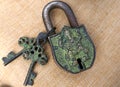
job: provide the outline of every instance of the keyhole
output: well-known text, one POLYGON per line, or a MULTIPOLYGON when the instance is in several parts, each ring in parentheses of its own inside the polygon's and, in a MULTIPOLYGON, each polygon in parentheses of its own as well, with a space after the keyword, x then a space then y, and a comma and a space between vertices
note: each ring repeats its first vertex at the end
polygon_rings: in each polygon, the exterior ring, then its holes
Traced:
POLYGON ((83 69, 83 65, 81 63, 81 59, 77 59, 77 61, 79 65, 80 69, 83 69))

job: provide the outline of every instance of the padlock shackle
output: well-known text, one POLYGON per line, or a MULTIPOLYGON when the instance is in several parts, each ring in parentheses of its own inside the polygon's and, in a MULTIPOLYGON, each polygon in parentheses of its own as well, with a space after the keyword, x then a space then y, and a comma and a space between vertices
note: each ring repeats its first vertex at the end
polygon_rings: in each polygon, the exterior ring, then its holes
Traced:
POLYGON ((47 30, 47 31, 51 31, 49 30, 53 29, 53 25, 50 18, 50 14, 51 10, 56 9, 54 8, 59 8, 63 10, 65 13, 68 19, 71 26, 72 27, 78 27, 78 23, 72 10, 70 6, 64 2, 60 1, 53 1, 49 3, 44 7, 42 14, 44 23, 47 30))

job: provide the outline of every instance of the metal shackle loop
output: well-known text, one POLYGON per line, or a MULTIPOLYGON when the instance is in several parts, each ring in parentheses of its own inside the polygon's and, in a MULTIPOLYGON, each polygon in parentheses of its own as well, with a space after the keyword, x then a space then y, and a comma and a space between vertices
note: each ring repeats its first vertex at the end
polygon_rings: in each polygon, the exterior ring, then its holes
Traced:
POLYGON ((44 23, 47 30, 48 31, 52 31, 50 30, 54 28, 50 18, 50 11, 55 8, 59 8, 63 10, 65 13, 68 19, 71 26, 72 27, 78 27, 78 23, 72 10, 70 6, 67 4, 61 1, 53 1, 49 3, 44 7, 42 14, 44 23))

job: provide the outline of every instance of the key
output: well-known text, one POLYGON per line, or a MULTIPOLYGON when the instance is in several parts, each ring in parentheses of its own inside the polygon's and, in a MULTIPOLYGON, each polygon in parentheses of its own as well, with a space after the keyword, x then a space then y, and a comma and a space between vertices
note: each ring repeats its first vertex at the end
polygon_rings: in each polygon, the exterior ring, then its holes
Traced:
POLYGON ((34 84, 34 80, 37 74, 33 71, 34 68, 36 63, 38 62, 39 64, 44 65, 48 62, 48 58, 47 57, 44 53, 43 45, 42 47, 40 42, 40 44, 37 44, 36 40, 38 39, 35 38, 21 37, 18 42, 19 45, 23 47, 23 50, 22 50, 16 54, 15 53, 11 51, 7 56, 8 57, 3 57, 2 59, 4 63, 4 65, 7 65, 8 64, 17 58, 21 55, 23 55, 24 59, 29 60, 29 59, 32 60, 32 61, 29 68, 28 72, 25 79, 24 84, 25 86, 29 85, 33 85, 34 84))
POLYGON ((23 54, 24 50, 22 50, 16 54, 12 51, 6 56, 8 57, 3 57, 2 59, 4 63, 4 67, 5 66, 17 58, 21 55, 23 54))
POLYGON ((26 77, 24 83, 25 86, 29 85, 33 85, 35 83, 33 82, 35 77, 36 77, 37 74, 33 72, 34 67, 36 63, 35 61, 31 61, 33 62, 31 63, 26 77))
POLYGON ((26 77, 24 83, 25 86, 29 85, 33 85, 34 81, 33 83, 35 76, 36 78, 36 74, 37 73, 33 72, 34 67, 37 62, 42 65, 45 65, 48 61, 48 59, 43 53, 44 50, 43 49, 41 46, 36 44, 37 45, 32 46, 29 52, 29 56, 28 54, 29 57, 32 61, 30 65, 30 68, 29 69, 26 77))

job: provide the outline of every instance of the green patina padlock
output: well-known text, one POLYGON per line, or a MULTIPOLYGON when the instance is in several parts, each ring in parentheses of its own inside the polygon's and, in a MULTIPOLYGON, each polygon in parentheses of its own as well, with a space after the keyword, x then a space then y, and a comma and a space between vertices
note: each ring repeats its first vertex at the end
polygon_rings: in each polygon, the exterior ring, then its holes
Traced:
POLYGON ((65 3, 61 1, 55 1, 48 3, 45 7, 43 11, 43 20, 45 25, 48 32, 52 30, 53 29, 53 25, 50 18, 50 11, 55 8, 59 8, 63 10, 67 16, 68 19, 71 26, 72 27, 66 26, 63 27, 61 32, 57 34, 50 35, 48 38, 49 41, 52 49, 53 55, 57 63, 64 69, 72 73, 77 73, 85 70, 91 67, 94 61, 95 55, 95 49, 94 45, 87 32, 84 26, 84 25, 79 26, 77 22, 73 12, 71 8, 65 3))

